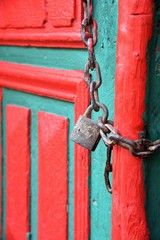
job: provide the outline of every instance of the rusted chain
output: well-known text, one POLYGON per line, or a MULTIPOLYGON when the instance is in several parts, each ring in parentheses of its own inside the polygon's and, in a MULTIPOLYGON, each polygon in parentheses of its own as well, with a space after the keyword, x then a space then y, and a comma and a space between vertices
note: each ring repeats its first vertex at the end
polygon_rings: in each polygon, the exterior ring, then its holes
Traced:
POLYGON ((133 140, 123 137, 114 127, 113 121, 108 120, 108 108, 103 104, 99 101, 99 97, 98 90, 102 83, 101 71, 98 63, 96 60, 94 48, 97 42, 98 38, 98 31, 97 33, 98 28, 97 23, 93 17, 92 9, 93 10, 92 4, 92 0, 82 0, 84 12, 84 18, 82 22, 81 29, 81 34, 82 40, 88 50, 88 60, 85 65, 84 72, 84 77, 85 81, 89 88, 90 92, 91 105, 88 109, 92 108, 94 111, 98 112, 102 106, 107 109, 107 117, 105 122, 103 117, 99 117, 97 121, 97 125, 99 126, 100 130, 100 135, 103 141, 107 148, 107 157, 105 171, 104 175, 105 179, 106 187, 109 193, 112 193, 112 190, 109 178, 109 174, 112 170, 111 158, 113 147, 114 145, 118 145, 124 148, 129 150, 132 155, 136 157, 145 158, 153 154, 156 150, 160 149, 160 139, 152 142, 152 141, 142 138, 137 140, 133 140), (96 74, 96 80, 93 81, 91 71, 95 70, 96 74))

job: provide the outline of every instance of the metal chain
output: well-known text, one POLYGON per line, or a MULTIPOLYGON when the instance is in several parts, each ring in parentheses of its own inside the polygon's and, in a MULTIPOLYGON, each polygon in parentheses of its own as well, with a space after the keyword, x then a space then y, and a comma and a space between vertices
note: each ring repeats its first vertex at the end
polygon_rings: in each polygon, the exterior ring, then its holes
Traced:
MULTIPOLYGON (((98 29, 96 21, 93 17, 92 9, 92 0, 83 0, 84 17, 81 28, 81 36, 84 43, 88 50, 88 60, 85 65, 84 72, 84 78, 90 90, 91 105, 95 112, 99 111, 99 106, 105 104, 99 103, 99 97, 98 90, 102 83, 101 71, 98 63, 95 56, 94 47, 97 43, 98 37, 97 29, 98 29), (96 81, 92 81, 92 76, 91 71, 96 70, 96 81)), ((111 156, 114 145, 118 145, 124 148, 129 150, 132 155, 136 157, 146 158, 152 154, 157 150, 160 149, 160 139, 153 142, 147 139, 142 138, 137 140, 133 140, 123 137, 114 127, 113 121, 107 119, 105 123, 103 117, 99 117, 97 123, 100 128, 100 134, 103 141, 107 148, 107 157, 104 175, 106 187, 109 193, 112 193, 112 190, 109 178, 109 173, 112 172, 111 156)))
POLYGON ((102 82, 101 73, 99 65, 95 57, 94 46, 96 45, 98 36, 97 31, 97 24, 92 14, 92 1, 90 0, 83 0, 84 16, 84 18, 82 22, 81 33, 82 40, 86 46, 88 50, 88 60, 86 64, 85 65, 84 74, 84 78, 90 90, 90 96, 92 105, 95 111, 99 111, 99 108, 96 102, 99 102, 98 89, 100 86, 102 82), (95 68, 96 72, 96 75, 97 81, 92 81, 92 77, 91 70, 92 72, 95 68))
MULTIPOLYGON (((96 59, 94 50, 94 46, 96 45, 98 37, 97 28, 97 24, 94 18, 93 19, 92 8, 92 1, 90 0, 83 0, 84 18, 82 22, 81 33, 82 40, 87 48, 88 50, 88 60, 86 64, 85 63, 84 74, 84 78, 90 90, 90 95, 91 105, 95 112, 99 111, 99 99, 98 88, 101 86, 102 82, 100 67, 96 59), (97 80, 96 81, 92 81, 92 76, 91 71, 92 71, 95 70, 96 72, 96 76, 97 80)), ((104 175, 106 187, 109 193, 112 193, 112 190, 109 178, 109 173, 112 172, 111 157, 111 155, 113 147, 112 145, 107 145, 107 157, 104 175)), ((99 118, 99 123, 98 123, 102 131, 106 132, 104 133, 109 133, 110 131, 104 124, 103 118, 99 118)), ((107 122, 113 125, 113 122, 108 120, 107 122)))
POLYGON ((107 157, 105 169, 104 174, 105 181, 106 187, 108 191, 108 192, 112 194, 112 188, 110 182, 109 175, 110 171, 111 173, 112 171, 111 156, 113 148, 114 147, 110 146, 107 148, 107 157))

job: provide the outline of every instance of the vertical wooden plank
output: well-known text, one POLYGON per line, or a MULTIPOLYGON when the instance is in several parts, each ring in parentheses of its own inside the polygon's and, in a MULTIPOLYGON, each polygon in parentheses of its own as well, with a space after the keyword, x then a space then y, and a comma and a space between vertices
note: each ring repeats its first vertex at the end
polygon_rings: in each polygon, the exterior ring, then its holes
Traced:
MULTIPOLYGON (((2 95, 3 93, 1 87, 0 89, 0 166, 2 166, 2 95)), ((2 200, 2 167, 0 167, 0 222, 2 222, 1 215, 2 217, 2 204, 1 206, 2 200)), ((0 223, 0 238, 2 235, 2 227, 0 223)))
MULTIPOLYGON (((90 227, 89 204, 89 185, 88 183, 89 179, 90 159, 90 154, 88 150, 81 146, 77 144, 75 144, 74 155, 74 240, 87 240, 89 239, 90 227)), ((89 105, 89 91, 87 86, 83 79, 79 84, 78 87, 77 92, 77 96, 75 100, 75 122, 77 121, 80 115, 84 113, 86 109, 89 105)))
POLYGON ((68 185, 67 178, 68 180, 67 173, 68 169, 67 168, 67 149, 68 141, 67 143, 68 133, 68 121, 63 117, 43 112, 39 112, 38 115, 38 240, 63 240, 67 239, 67 204, 68 192, 67 185, 68 185))
POLYGON ((26 235, 29 230, 29 200, 30 194, 29 190, 30 168, 30 148, 29 137, 30 115, 30 111, 29 109, 16 106, 7 105, 6 108, 6 240, 17 239, 26 240, 26 235))
MULTIPOLYGON (((147 68, 146 59, 147 45, 152 33, 152 0, 142 1, 129 1, 119 0, 119 22, 118 31, 117 54, 115 104, 115 128, 125 137, 136 139, 140 137, 139 133, 143 131, 144 125, 142 118, 143 113, 145 109, 144 98, 145 100, 146 76, 147 68)), ((128 150, 119 147, 114 147, 113 170, 113 197, 112 220, 112 239, 115 240, 143 240, 149 240, 149 235, 146 220, 144 205, 145 203, 145 197, 143 175, 143 170, 142 159, 133 157, 128 150)))

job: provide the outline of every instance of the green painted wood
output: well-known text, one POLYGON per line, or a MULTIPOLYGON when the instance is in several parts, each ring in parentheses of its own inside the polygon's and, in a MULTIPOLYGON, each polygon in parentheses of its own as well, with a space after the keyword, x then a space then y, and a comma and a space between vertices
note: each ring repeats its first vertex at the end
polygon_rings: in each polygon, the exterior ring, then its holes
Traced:
MULTIPOLYGON (((5 156, 6 148, 5 121, 6 123, 5 116, 5 108, 7 104, 9 104, 26 107, 31 109, 31 115, 32 113, 31 120, 31 217, 32 239, 37 240, 37 192, 38 188, 37 173, 38 173, 37 168, 38 167, 37 160, 37 155, 38 149, 37 142, 38 144, 37 133, 37 115, 38 111, 44 111, 55 114, 59 115, 64 116, 69 119, 69 135, 73 128, 74 117, 74 113, 73 104, 64 101, 60 101, 43 97, 36 96, 31 94, 24 93, 17 91, 5 89, 3 92, 3 102, 2 106, 3 116, 2 124, 3 130, 3 143, 2 141, 3 149, 3 199, 2 203, 3 213, 2 217, 3 225, 3 235, 2 239, 5 240, 5 211, 6 207, 5 202, 6 196, 6 192, 5 188, 6 184, 6 161, 5 156)), ((74 169, 73 160, 73 153, 74 151, 72 142, 70 142, 69 147, 69 161, 68 159, 69 167, 69 201, 68 209, 69 217, 69 223, 68 227, 69 239, 73 239, 73 179, 73 173, 74 169)))
POLYGON ((66 49, 36 48, 34 47, 30 48, 26 47, 0 46, 0 60, 6 61, 33 65, 47 67, 52 68, 69 69, 76 70, 83 69, 87 57, 87 53, 85 49, 77 49, 79 50, 71 49, 66 49))
MULTIPOLYGON (((148 80, 147 85, 146 108, 146 112, 144 117, 146 124, 146 134, 149 139, 153 140, 160 139, 160 109, 159 105, 160 89, 160 26, 160 0, 155 1, 155 9, 154 22, 153 35, 148 47, 148 80)), ((160 167, 160 150, 152 156, 144 160, 145 183, 146 191, 146 204, 145 202, 146 210, 147 220, 150 233, 150 240, 160 240, 160 189, 159 185, 160 167)))
MULTIPOLYGON (((108 106, 110 113, 109 118, 113 120, 114 108, 114 84, 115 62, 116 43, 117 25, 117 8, 118 0, 110 0, 108 1, 94 1, 94 16, 97 21, 99 26, 98 30, 99 36, 98 42, 95 48, 96 58, 100 65, 103 81, 100 91, 100 100, 108 106)), ((90 205, 91 225, 90 240, 107 240, 111 239, 111 196, 106 191, 103 177, 106 154, 106 148, 101 141, 96 151, 92 154, 90 176, 89 182, 90 186, 90 205)), ((59 49, 27 47, 0 46, 0 60, 46 67, 53 68, 80 70, 83 70, 88 57, 87 51, 84 49, 59 49)), ((37 119, 36 112, 39 107, 42 111, 44 107, 48 111, 53 110, 58 112, 58 109, 53 109, 47 102, 52 103, 57 102, 59 107, 60 101, 43 98, 41 97, 32 96, 22 93, 12 92, 5 90, 6 99, 8 99, 12 102, 19 105, 23 102, 24 106, 30 106, 34 101, 32 115, 33 119, 32 124, 32 129, 37 130, 37 119), (33 109, 35 105, 36 110, 33 109), (12 93, 11 96, 8 95, 12 93), (39 99, 37 103, 35 102, 39 99)), ((71 202, 69 210, 70 214, 69 233, 69 240, 73 240, 73 189, 70 185, 70 194, 71 202)), ((36 155, 37 151, 36 143, 34 143, 34 139, 37 139, 37 131, 33 131, 31 138, 32 140, 32 157, 36 163, 37 159, 36 155)), ((73 160, 73 144, 70 143, 69 156, 70 154, 71 163, 73 160)), ((36 184, 31 188, 36 200, 37 185, 36 184)), ((37 210, 35 208, 35 212, 32 217, 33 224, 36 224, 36 219, 34 216, 37 210)), ((73 119, 73 111, 69 117, 72 127, 73 119)), ((37 175, 32 172, 32 179, 36 182, 37 175)), ((72 187, 73 185, 73 175, 70 174, 70 180, 72 187)), ((64 102, 63 107, 68 109, 69 103, 64 102)), ((73 173, 73 164, 69 166, 71 173, 73 173)), ((97 114, 93 114, 93 118, 96 119, 97 114)), ((96 73, 93 71, 93 80, 96 73)), ((36 228, 34 232, 35 237, 37 232, 36 228)), ((3 131, 3 136, 5 139, 5 135, 3 131)), ((4 118, 2 122, 6 122, 4 118)), ((65 114, 67 114, 65 109, 65 114)))
MULTIPOLYGON (((96 53, 96 57, 100 65, 102 74, 103 81, 102 86, 100 89, 100 97, 101 101, 107 105, 109 109, 109 119, 113 119, 114 107, 114 84, 115 62, 116 41, 117 25, 117 1, 108 0, 110 1, 94 1, 94 14, 99 26, 98 31, 99 35, 99 39, 95 49, 96 53)), ((106 156, 106 148, 101 141, 95 152, 92 153, 91 166, 90 189, 91 190, 90 197, 90 203, 91 225, 91 232, 90 234, 91 240, 95 240, 99 239, 104 240, 111 240, 111 203, 112 199, 111 195, 107 192, 105 188, 104 177, 103 178, 106 156)), ((99 114, 94 114, 94 120, 98 115, 99 114)))

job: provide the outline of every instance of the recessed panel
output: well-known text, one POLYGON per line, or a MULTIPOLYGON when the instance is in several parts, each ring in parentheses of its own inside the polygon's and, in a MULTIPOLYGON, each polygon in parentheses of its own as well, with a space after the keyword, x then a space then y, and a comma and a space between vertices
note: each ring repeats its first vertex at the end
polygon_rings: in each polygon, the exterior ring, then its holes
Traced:
POLYGON ((74 0, 59 0, 55 1, 49 1, 48 6, 49 6, 48 11, 49 9, 49 19, 54 27, 71 26, 71 25, 74 20, 74 0))
POLYGON ((26 240, 27 233, 29 232, 29 211, 30 205, 29 201, 30 197, 30 146, 29 140, 30 118, 30 110, 26 108, 9 105, 7 105, 6 110, 6 238, 4 239, 9 240, 13 239, 18 240, 26 240))
POLYGON ((39 112, 38 115, 38 240, 67 240, 67 216, 68 182, 67 178, 68 166, 67 156, 68 142, 67 144, 68 123, 66 118, 56 115, 48 113, 43 112, 39 112))
POLYGON ((1 0, 0 3, 0 28, 27 28, 42 27, 43 23, 45 19, 45 9, 44 0, 29 1, 27 0, 1 0))
POLYGON ((13 0, 0 0, 0 44, 7 45, 30 46, 41 46, 54 47, 77 48, 84 47, 84 44, 82 43, 80 33, 82 17, 82 2, 78 0, 13 0))

